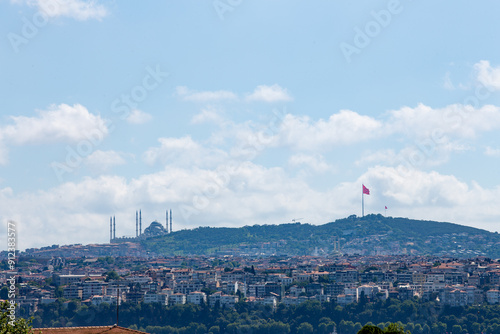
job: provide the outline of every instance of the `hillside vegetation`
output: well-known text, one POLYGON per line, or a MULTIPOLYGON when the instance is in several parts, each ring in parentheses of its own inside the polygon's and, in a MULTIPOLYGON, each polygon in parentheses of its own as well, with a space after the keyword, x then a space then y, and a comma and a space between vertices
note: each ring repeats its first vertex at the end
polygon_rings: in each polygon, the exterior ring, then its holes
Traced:
POLYGON ((500 234, 451 223, 387 217, 380 215, 370 215, 363 217, 353 216, 322 225, 314 225, 297 223, 276 225, 256 225, 237 228, 221 228, 201 227, 190 230, 183 230, 164 236, 152 238, 143 241, 143 246, 151 252, 168 255, 207 254, 217 254, 284 255, 311 255, 356 254, 367 255, 384 254, 447 255, 457 257, 487 256, 493 258, 500 258, 500 234), (337 241, 341 248, 334 248, 337 241))

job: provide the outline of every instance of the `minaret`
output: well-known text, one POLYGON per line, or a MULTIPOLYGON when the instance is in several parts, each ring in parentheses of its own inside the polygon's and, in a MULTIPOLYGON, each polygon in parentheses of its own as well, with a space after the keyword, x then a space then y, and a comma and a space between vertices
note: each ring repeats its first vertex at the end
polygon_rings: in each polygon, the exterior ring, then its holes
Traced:
POLYGON ((112 241, 113 236, 112 231, 112 218, 110 215, 110 244, 112 241))
POLYGON ((173 230, 172 229, 172 211, 170 208, 170 232, 171 234, 173 230))
POLYGON ((166 228, 167 234, 169 230, 168 229, 168 210, 166 210, 166 228))
POLYGON ((138 237, 138 212, 136 209, 136 237, 138 237))
POLYGON ((139 236, 142 235, 142 214, 140 209, 139 212, 139 236))
POLYGON ((116 229, 115 220, 115 216, 113 216, 113 237, 115 240, 116 236, 116 231, 115 227, 116 229))

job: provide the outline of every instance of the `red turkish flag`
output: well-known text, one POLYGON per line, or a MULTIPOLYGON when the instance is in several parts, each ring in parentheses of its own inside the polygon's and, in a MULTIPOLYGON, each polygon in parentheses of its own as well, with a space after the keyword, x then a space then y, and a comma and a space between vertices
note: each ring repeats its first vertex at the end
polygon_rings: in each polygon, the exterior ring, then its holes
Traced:
POLYGON ((370 192, 368 188, 363 185, 362 186, 363 190, 363 194, 371 195, 370 194, 370 192))

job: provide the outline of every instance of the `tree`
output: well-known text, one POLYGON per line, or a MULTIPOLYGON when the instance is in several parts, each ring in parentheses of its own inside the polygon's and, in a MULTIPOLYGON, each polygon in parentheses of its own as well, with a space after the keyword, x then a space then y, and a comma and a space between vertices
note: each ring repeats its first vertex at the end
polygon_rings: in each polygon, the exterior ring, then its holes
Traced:
POLYGON ((480 333, 481 331, 481 325, 479 323, 475 322, 474 322, 471 327, 472 327, 472 330, 470 330, 474 333, 480 333))
POLYGON ((339 325, 339 332, 342 333, 350 333, 354 332, 354 324, 352 321, 348 321, 342 320, 339 325))
POLYGON ((383 334, 383 332, 379 327, 372 325, 366 325, 360 330, 359 330, 357 334, 383 334))
POLYGON ((55 297, 58 298, 62 298, 63 296, 63 288, 60 286, 56 288, 55 291, 55 297))
POLYGON ((453 325, 452 328, 452 333, 461 333, 462 331, 462 327, 459 325, 453 325))
POLYGON ((414 326, 414 330, 411 332, 414 334, 422 334, 424 333, 423 326, 422 328, 421 324, 417 324, 414 326))
POLYGON ((0 334, 27 334, 31 333, 31 320, 28 320, 20 318, 16 318, 15 314, 16 310, 15 304, 8 301, 5 301, 0 304, 0 334))
POLYGON ((412 334, 408 331, 405 331, 403 325, 399 323, 391 323, 384 329, 383 333, 390 334, 412 334))
POLYGON ((210 326, 209 333, 215 334, 219 334, 220 332, 220 327, 218 326, 212 326, 211 328, 210 326))
POLYGON ((0 299, 7 300, 8 298, 9 288, 6 286, 4 286, 4 288, 3 286, 1 290, 0 288, 0 299))
POLYGON ((310 323, 306 322, 303 322, 298 326, 297 331, 298 334, 307 334, 315 332, 313 327, 310 323))
POLYGON ((120 276, 116 271, 112 270, 106 273, 106 279, 104 279, 108 282, 110 280, 116 280, 120 278, 120 276))

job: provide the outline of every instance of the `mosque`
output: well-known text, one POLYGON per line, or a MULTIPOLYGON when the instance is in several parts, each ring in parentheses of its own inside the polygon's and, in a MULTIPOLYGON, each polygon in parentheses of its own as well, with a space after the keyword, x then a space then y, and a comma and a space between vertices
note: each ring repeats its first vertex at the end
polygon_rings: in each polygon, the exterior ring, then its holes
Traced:
POLYGON ((166 221, 164 226, 156 220, 150 223, 151 224, 142 231, 142 210, 136 211, 136 237, 116 237, 116 223, 115 216, 110 217, 110 243, 137 242, 141 240, 153 237, 165 235, 172 233, 172 209, 166 211, 166 221), (169 222, 170 224, 170 230, 169 227, 169 222))

